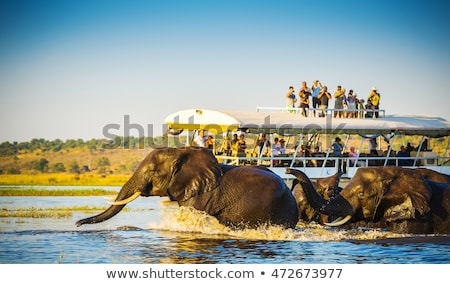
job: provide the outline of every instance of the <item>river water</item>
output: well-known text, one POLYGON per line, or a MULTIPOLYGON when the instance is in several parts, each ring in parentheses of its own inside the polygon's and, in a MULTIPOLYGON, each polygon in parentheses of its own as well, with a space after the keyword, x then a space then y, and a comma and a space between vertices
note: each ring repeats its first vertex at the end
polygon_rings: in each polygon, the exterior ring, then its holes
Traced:
MULTIPOLYGON (((177 263, 216 264, 345 264, 366 263, 377 264, 381 263, 396 264, 412 263, 427 264, 450 264, 450 236, 400 235, 381 230, 371 230, 363 228, 356 230, 346 230, 299 223, 296 229, 283 229, 276 227, 265 227, 253 230, 233 231, 219 224, 216 219, 201 212, 188 208, 182 208, 165 198, 153 197, 145 198, 141 197, 126 206, 127 212, 121 212, 110 220, 99 224, 75 226, 77 220, 93 215, 93 212, 74 211, 72 216, 57 218, 0 218, 0 263, 39 263, 43 264, 62 263, 132 263, 162 263, 173 264, 177 263)), ((83 206, 107 206, 107 200, 101 196, 77 197, 10 197, 0 196, 0 210, 9 210, 21 208, 49 208, 83 206)))

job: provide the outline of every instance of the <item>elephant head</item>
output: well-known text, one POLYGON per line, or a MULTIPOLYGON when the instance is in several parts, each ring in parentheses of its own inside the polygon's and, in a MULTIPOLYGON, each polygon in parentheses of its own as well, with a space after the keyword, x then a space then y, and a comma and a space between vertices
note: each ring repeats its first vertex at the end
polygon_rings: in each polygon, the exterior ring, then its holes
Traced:
POLYGON ((420 174, 411 169, 407 169, 398 167, 370 167, 366 168, 360 168, 346 187, 335 197, 329 200, 323 198, 311 187, 304 187, 306 196, 313 207, 321 213, 327 215, 331 215, 339 217, 335 222, 326 224, 332 226, 339 226, 349 221, 352 217, 356 220, 377 221, 377 220, 392 221, 414 219, 417 214, 424 215, 430 211, 429 202, 431 198, 431 190, 428 184, 420 174))
POLYGON ((328 199, 332 198, 342 190, 339 186, 340 177, 342 176, 342 172, 338 172, 331 176, 323 178, 317 178, 314 184, 302 171, 288 168, 286 171, 287 174, 292 174, 297 177, 293 182, 291 190, 297 203, 299 216, 299 219, 306 221, 311 221, 313 220, 319 223, 323 223, 327 221, 326 215, 320 215, 311 205, 306 197, 304 187, 313 188, 318 192, 320 196, 328 200, 328 199))
POLYGON ((80 220, 76 224, 77 226, 102 222, 109 219, 119 213, 126 204, 140 196, 169 196, 171 200, 177 201, 181 204, 193 196, 207 192, 215 188, 219 183, 222 175, 222 171, 217 161, 210 151, 201 148, 191 147, 178 149, 172 148, 163 148, 153 150, 141 163, 130 179, 127 181, 118 194, 111 206, 103 212, 95 216, 80 220))

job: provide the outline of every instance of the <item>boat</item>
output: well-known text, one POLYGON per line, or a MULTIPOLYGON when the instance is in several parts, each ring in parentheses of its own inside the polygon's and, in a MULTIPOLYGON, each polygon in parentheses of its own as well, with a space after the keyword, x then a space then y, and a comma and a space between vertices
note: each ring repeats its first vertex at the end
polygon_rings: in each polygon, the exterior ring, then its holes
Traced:
POLYGON ((450 143, 450 122, 443 118, 423 115, 386 115, 384 110, 379 110, 380 114, 377 119, 363 115, 350 118, 335 117, 335 109, 329 109, 324 112, 323 117, 304 117, 299 109, 292 109, 272 107, 257 107, 255 111, 220 111, 204 109, 188 109, 175 112, 167 116, 164 121, 168 129, 167 134, 173 138, 185 135, 184 143, 177 139, 177 146, 191 145, 193 138, 200 130, 204 130, 215 139, 213 151, 220 163, 242 165, 257 165, 266 166, 284 179, 292 179, 291 175, 285 174, 286 168, 296 168, 303 171, 312 179, 333 175, 342 171, 342 178, 352 178, 359 168, 373 166, 401 166, 413 168, 422 167, 446 174, 450 174, 450 158, 448 154, 450 143), (232 134, 244 134, 249 142, 244 154, 230 154, 221 147, 223 139, 229 139, 232 134), (408 157, 395 156, 400 144, 407 141, 415 141, 416 146, 408 152, 408 157), (284 154, 274 155, 270 148, 276 138, 285 140, 287 146, 284 154), (341 155, 333 155, 332 146, 337 136, 341 139, 344 150, 341 155), (348 156, 349 147, 354 147, 357 155, 353 157, 348 156), (256 142, 263 133, 267 140, 261 145, 256 142), (314 156, 311 150, 317 147, 322 148, 314 156), (370 143, 378 145, 370 150, 370 143), (305 148, 310 154, 305 154, 305 148))

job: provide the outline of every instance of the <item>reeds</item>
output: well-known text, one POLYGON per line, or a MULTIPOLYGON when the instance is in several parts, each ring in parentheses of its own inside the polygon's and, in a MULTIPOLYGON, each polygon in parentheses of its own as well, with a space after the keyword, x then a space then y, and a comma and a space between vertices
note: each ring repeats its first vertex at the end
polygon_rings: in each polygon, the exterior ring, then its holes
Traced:
POLYGON ((0 218, 58 218, 71 217, 74 211, 82 211, 88 213, 93 213, 102 211, 106 209, 106 207, 86 206, 75 206, 73 207, 64 207, 42 208, 37 208, 33 207, 29 208, 24 208, 10 209, 2 208, 0 211, 0 218))

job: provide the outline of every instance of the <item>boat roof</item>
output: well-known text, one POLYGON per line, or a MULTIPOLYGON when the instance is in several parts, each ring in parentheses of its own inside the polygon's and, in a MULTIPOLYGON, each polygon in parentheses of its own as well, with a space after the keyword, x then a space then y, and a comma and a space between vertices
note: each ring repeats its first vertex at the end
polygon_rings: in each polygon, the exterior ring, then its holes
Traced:
POLYGON ((350 118, 334 118, 330 116, 325 117, 304 117, 300 114, 295 113, 281 112, 219 111, 203 109, 188 109, 175 112, 169 115, 165 118, 164 123, 167 124, 169 129, 178 130, 194 130, 203 129, 214 134, 223 133, 229 131, 245 131, 251 133, 277 133, 282 135, 297 134, 312 134, 316 133, 333 134, 352 134, 369 135, 384 134, 423 135, 431 137, 441 137, 450 135, 450 122, 440 117, 424 116, 387 115, 381 118, 368 119, 350 118))

